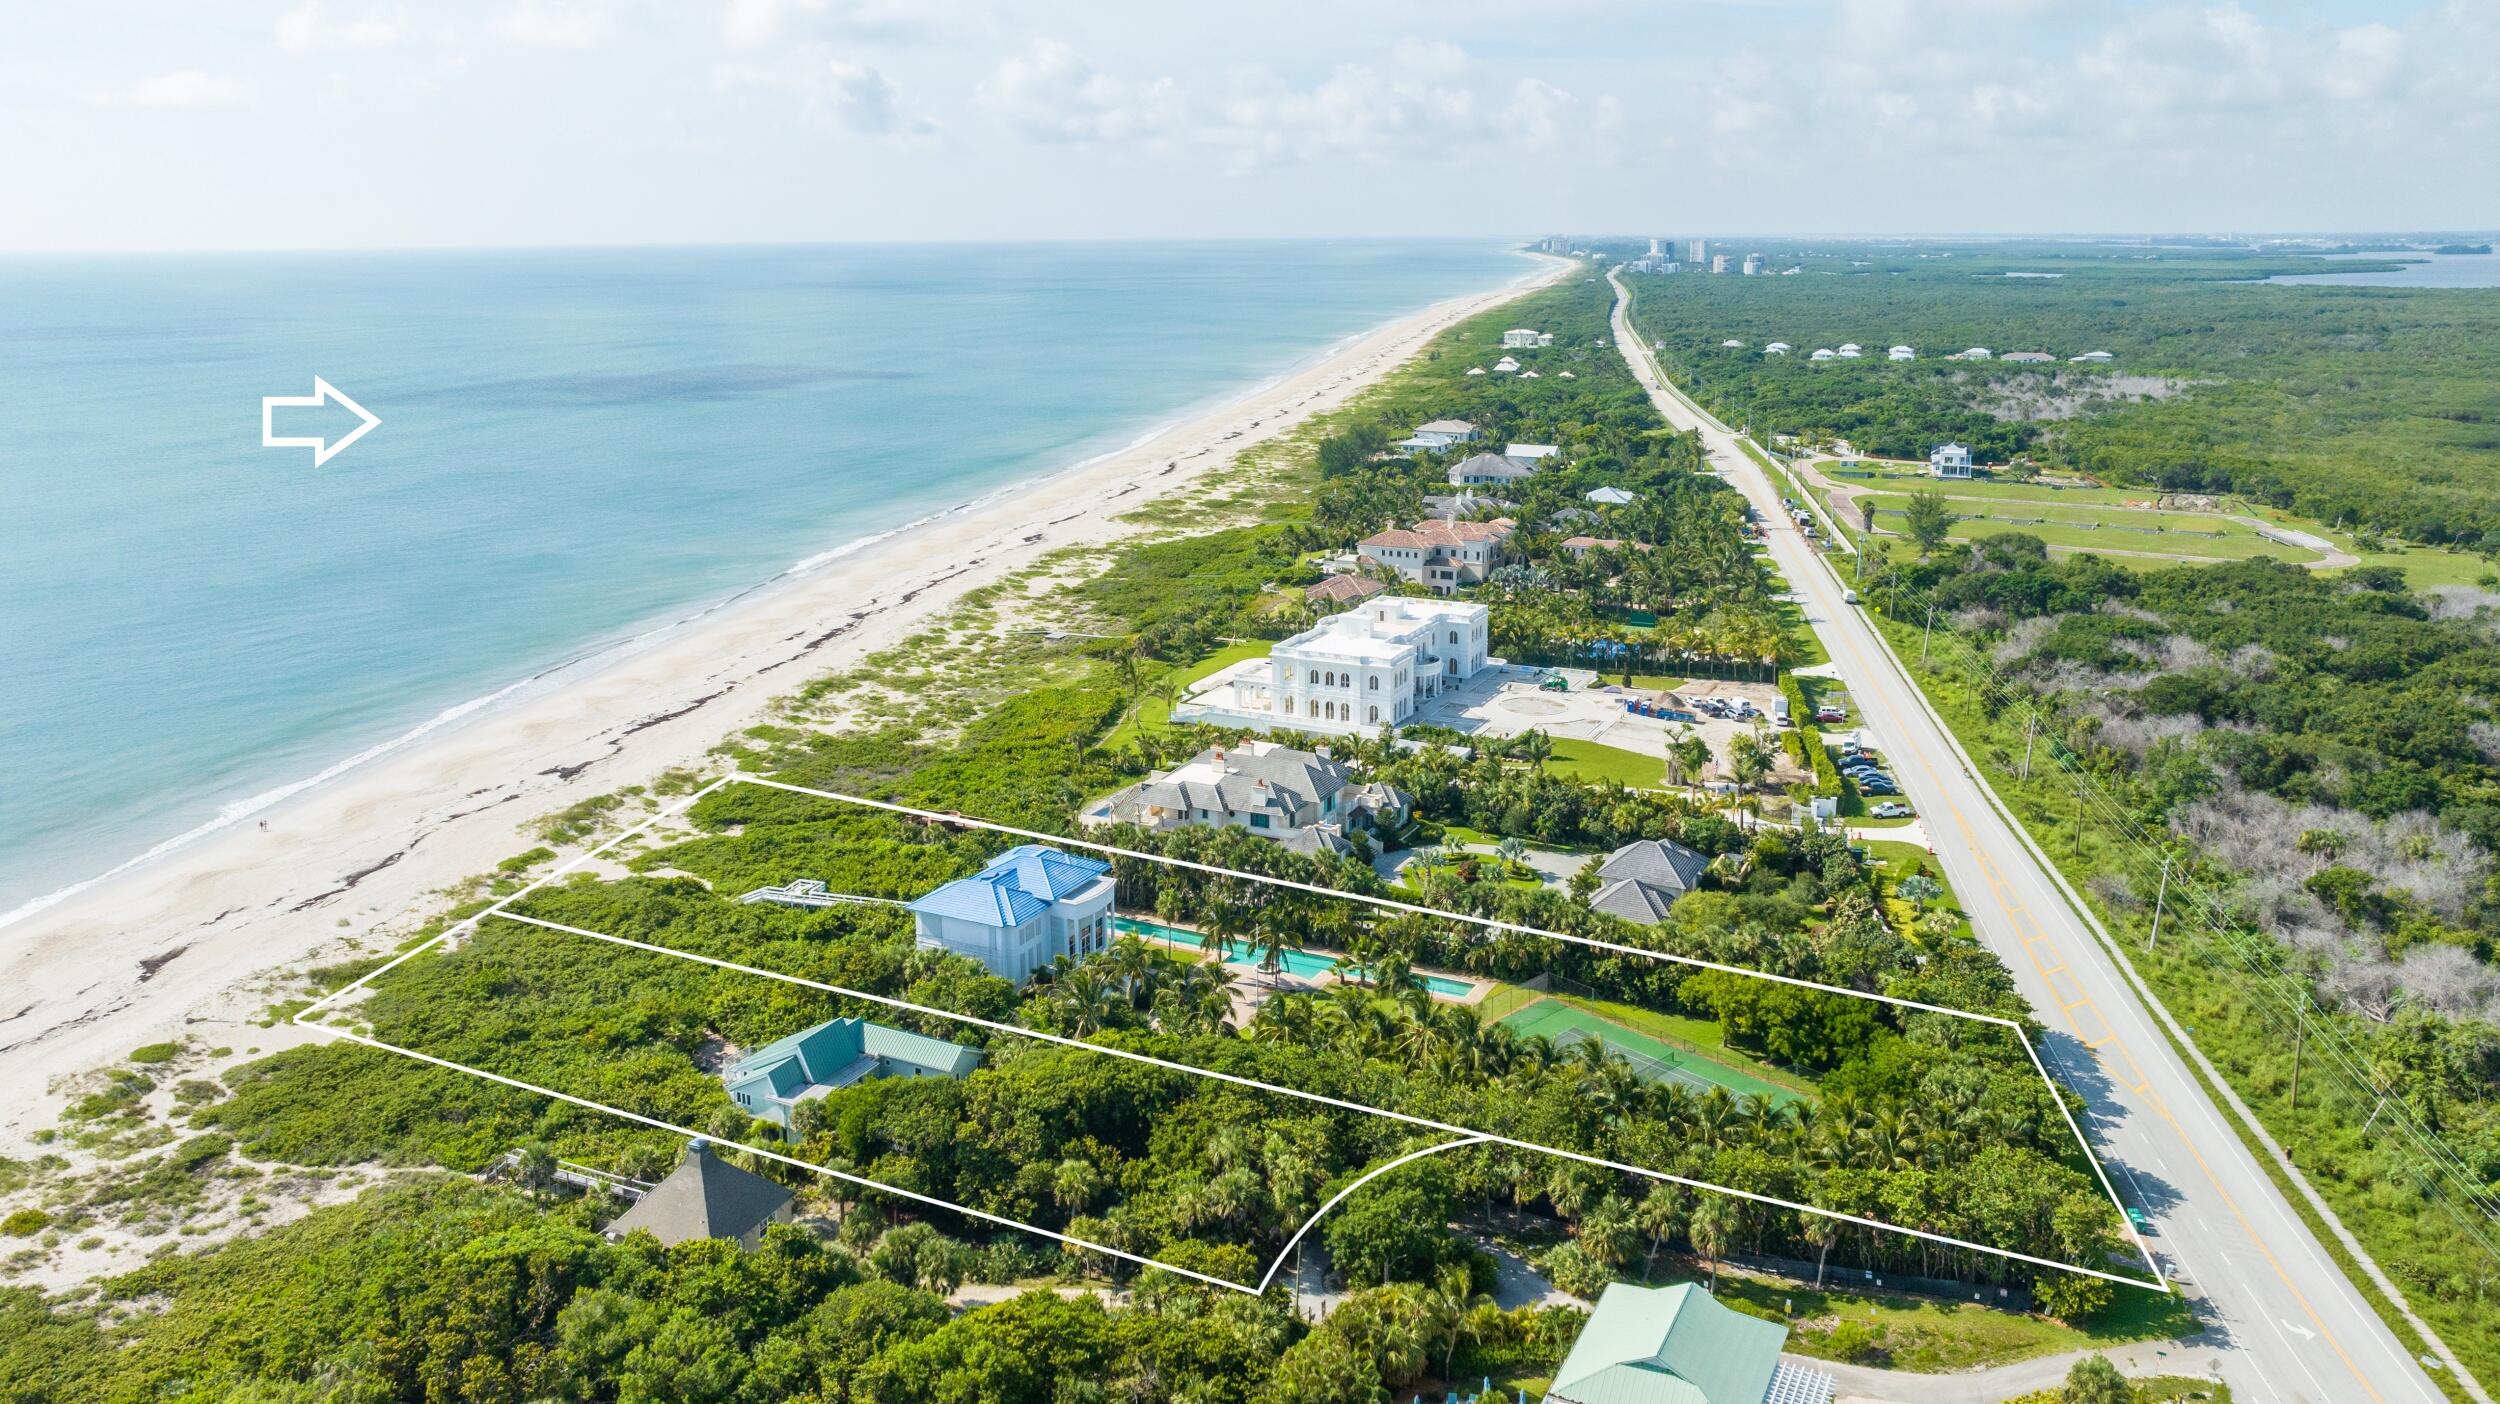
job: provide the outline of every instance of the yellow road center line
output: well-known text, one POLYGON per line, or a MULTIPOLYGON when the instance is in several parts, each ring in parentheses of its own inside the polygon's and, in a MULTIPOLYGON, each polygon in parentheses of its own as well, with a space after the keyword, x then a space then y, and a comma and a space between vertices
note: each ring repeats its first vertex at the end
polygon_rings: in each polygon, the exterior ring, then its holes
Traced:
MULTIPOLYGON (((2140 1078, 2131 1088, 2175 1133, 2239 1225, 2318 1332, 2372 1400, 2385 1401, 2290 1275, 2199 1150, 2194 1140, 2152 1088, 2112 1024, 2101 1017, 2103 1027, 2110 1030, 2103 1042, 2113 1044, 2140 1078)), ((1970 855, 1979 865, 1994 900, 2019 938, 2045 985, 2055 990, 2037 946, 2048 945, 2055 956, 2055 942, 2044 923, 2034 922, 2039 937, 2022 937, 2022 917, 2030 915, 2022 903, 2011 895, 2009 884, 1983 847, 1963 810, 1939 781, 1939 788, 1970 855)), ((1937 777, 1943 774, 1912 736, 1902 738, 1900 745, 1913 752, 1922 768, 1937 777)), ((1846 630, 1834 629, 1867 676, 1876 675, 1856 641, 1846 630)), ((2070 1029, 2082 1036, 2072 1011, 2093 1003, 2089 997, 2064 1006, 2070 1029)), ((1918 684, 1905 678, 1912 689, 1918 684)))

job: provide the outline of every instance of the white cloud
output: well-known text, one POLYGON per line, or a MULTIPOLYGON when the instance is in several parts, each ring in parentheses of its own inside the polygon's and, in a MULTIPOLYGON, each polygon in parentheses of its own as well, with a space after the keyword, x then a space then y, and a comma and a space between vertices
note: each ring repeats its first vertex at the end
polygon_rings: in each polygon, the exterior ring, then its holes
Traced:
POLYGON ((377 6, 354 18, 334 18, 325 0, 307 0, 278 18, 275 35, 281 50, 296 54, 335 50, 371 49, 389 46, 407 39, 412 33, 404 12, 398 5, 377 6))
POLYGON ((779 62, 765 64, 725 63, 714 71, 723 87, 761 89, 789 94, 797 100, 800 110, 816 123, 851 135, 903 139, 930 137, 939 132, 936 122, 907 109, 896 85, 880 69, 829 54, 821 45, 801 45, 779 62))
POLYGON ((546 47, 583 48, 598 42, 608 32, 609 16, 606 0, 519 0, 513 7, 487 21, 488 32, 497 38, 513 43, 546 47))
POLYGON ((843 129, 865 135, 881 135, 895 131, 900 120, 896 90, 892 82, 876 69, 837 59, 826 64, 823 100, 828 112, 843 129))
POLYGON ((723 38, 731 47, 747 48, 762 45, 791 34, 859 40, 904 41, 937 37, 960 24, 962 18, 953 0, 728 0, 723 19, 723 38))
POLYGON ((1051 142, 1139 142, 1157 146, 1177 136, 1183 120, 1181 91, 1173 79, 1159 78, 1138 82, 1118 80, 1099 72, 1067 43, 1048 38, 1035 40, 1026 52, 1005 58, 979 87, 976 101, 997 112, 1028 137, 1051 142))
POLYGON ((140 79, 127 87, 91 94, 89 100, 97 105, 193 108, 238 108, 251 106, 257 99, 257 87, 249 80, 188 69, 140 79))
POLYGON ((1623 123, 1621 104, 1609 96, 1589 103, 1542 79, 1493 73, 1453 43, 1409 41, 1391 46, 1384 64, 1344 63, 1307 85, 1293 83, 1258 65, 1242 65, 1221 73, 1198 72, 1187 82, 1168 77, 1126 78, 1102 72, 1065 42, 1045 39, 1001 61, 979 88, 977 101, 1029 138, 1045 142, 1127 144, 1151 150, 1200 149, 1219 151, 1240 165, 1338 160, 1463 162, 1490 154, 1553 151, 1572 144, 1606 158, 1623 123))
POLYGON ((2372 23, 2343 30, 2335 36, 2332 56, 2321 78, 2327 93, 2344 101, 2378 97, 2397 73, 2406 48, 2403 34, 2386 24, 2372 23))

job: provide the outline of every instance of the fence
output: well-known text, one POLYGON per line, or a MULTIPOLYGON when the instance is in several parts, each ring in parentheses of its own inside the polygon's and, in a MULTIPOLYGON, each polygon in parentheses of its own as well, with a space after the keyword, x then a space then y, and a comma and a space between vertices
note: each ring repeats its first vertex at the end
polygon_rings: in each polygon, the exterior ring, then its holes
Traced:
POLYGON ((1766 683, 1777 681, 1777 663, 1683 655, 1661 646, 1594 641, 1579 647, 1543 647, 1516 644, 1504 650, 1508 662, 1546 668, 1568 667, 1594 670, 1604 677, 1619 677, 1625 673, 1686 677, 1709 680, 1766 683))

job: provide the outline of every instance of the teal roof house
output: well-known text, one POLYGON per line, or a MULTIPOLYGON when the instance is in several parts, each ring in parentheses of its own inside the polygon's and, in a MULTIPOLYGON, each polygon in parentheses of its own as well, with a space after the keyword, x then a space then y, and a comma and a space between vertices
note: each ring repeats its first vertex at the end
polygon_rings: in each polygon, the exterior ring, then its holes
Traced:
POLYGON ((869 1079, 892 1077, 965 1077, 979 1064, 980 1050, 854 1018, 837 1018, 786 1037, 742 1057, 723 1074, 727 1089, 736 1105, 751 1115, 789 1129, 796 1104, 869 1079))
POLYGON ((941 886, 908 905, 915 916, 917 945, 950 951, 978 961, 998 975, 1020 984, 1062 955, 1079 958, 1108 948, 1114 888, 1108 861, 1026 843, 1000 853, 978 873, 941 886))
POLYGON ((1830 1375, 1781 1360, 1788 1328, 1725 1308, 1692 1283, 1653 1289, 1618 1282, 1608 1285, 1545 1396, 1549 1404, 1829 1404, 1837 1382, 1830 1375))

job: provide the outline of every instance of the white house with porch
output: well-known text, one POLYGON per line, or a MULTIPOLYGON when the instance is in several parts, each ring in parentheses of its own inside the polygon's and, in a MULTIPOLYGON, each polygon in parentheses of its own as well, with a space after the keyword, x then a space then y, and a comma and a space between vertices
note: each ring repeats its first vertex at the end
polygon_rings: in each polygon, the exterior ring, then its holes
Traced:
POLYGON ((1332 735, 1367 734, 1414 720, 1423 702, 1502 662, 1489 656, 1489 611, 1480 603, 1407 597, 1378 597, 1276 644, 1268 658, 1247 660, 1212 676, 1172 711, 1176 720, 1332 735))
POLYGON ((1955 443, 1948 443, 1933 450, 1929 459, 1931 476, 1946 479, 1971 479, 1974 471, 1971 451, 1965 446, 1955 443))

